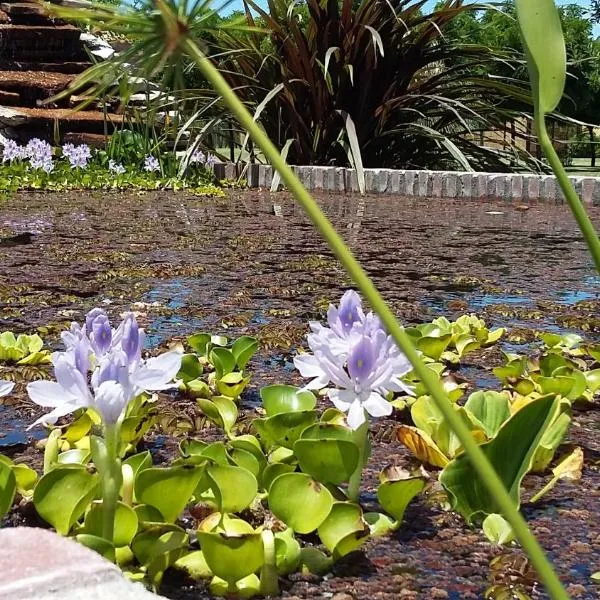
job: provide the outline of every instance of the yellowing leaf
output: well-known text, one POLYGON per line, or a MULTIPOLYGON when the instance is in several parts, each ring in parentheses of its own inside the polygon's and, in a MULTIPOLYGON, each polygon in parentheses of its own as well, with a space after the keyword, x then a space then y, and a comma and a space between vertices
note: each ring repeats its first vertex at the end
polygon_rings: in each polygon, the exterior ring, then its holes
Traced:
POLYGON ((397 436, 400 442, 404 444, 418 459, 429 464, 442 468, 446 466, 449 462, 448 458, 443 454, 428 434, 416 428, 404 425, 400 425, 397 431, 397 436))

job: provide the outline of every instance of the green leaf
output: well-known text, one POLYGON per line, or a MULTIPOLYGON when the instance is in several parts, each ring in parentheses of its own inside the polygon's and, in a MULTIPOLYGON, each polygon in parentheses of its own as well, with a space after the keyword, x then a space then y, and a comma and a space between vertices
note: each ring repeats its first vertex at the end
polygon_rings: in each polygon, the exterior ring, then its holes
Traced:
POLYGON ((0 519, 2 519, 8 512, 11 509, 17 487, 16 477, 10 465, 0 460, 0 519))
POLYGON ((177 379, 181 379, 185 383, 199 378, 203 373, 203 368, 196 355, 194 354, 184 354, 182 358, 181 367, 177 375, 177 379))
POLYGON ((369 538, 370 528, 363 518, 362 510, 359 505, 348 502, 335 502, 328 516, 318 529, 319 538, 333 555, 334 559, 343 557, 356 549, 369 538))
MULTIPOLYGON (((20 494, 27 497, 32 495, 38 480, 38 475, 36 471, 24 464, 16 464, 11 468, 16 478, 17 492, 20 494)), ((0 491, 0 498, 2 495, 0 491)), ((0 508, 0 514, 2 512, 0 508)))
POLYGON ((279 414, 284 413, 307 411, 312 411, 316 405, 316 398, 311 392, 307 391, 300 392, 296 387, 285 385, 272 385, 261 388, 260 394, 264 408, 268 417, 272 417, 279 414))
POLYGON ((272 483, 277 477, 286 473, 290 473, 295 471, 295 466, 290 464, 282 463, 277 462, 267 465, 263 472, 262 477, 262 488, 268 492, 272 483))
POLYGON ((333 505, 333 498, 328 489, 308 475, 301 473, 289 473, 278 476, 273 482, 270 487, 268 500, 270 508, 274 515, 295 531, 302 534, 311 532, 318 528, 328 515, 333 505))
POLYGON ((207 475, 211 483, 210 487, 213 492, 216 499, 220 513, 235 513, 240 512, 249 506, 253 501, 256 496, 258 489, 257 481, 255 476, 247 470, 241 467, 228 465, 213 465, 207 468, 207 475))
POLYGON ((240 372, 231 372, 216 381, 216 385, 219 393, 230 398, 238 398, 247 386, 251 378, 244 378, 240 372))
POLYGON ((75 448, 59 454, 57 461, 58 464, 75 464, 84 465, 88 463, 90 459, 91 455, 90 450, 75 448))
POLYGON ((301 470, 323 483, 330 483, 337 485, 348 481, 357 468, 360 456, 359 448, 354 442, 345 440, 335 439, 299 439, 294 445, 293 449, 298 459, 301 470))
POLYGON ((317 422, 318 418, 318 413, 313 410, 309 411, 282 413, 271 417, 264 421, 264 426, 267 434, 273 438, 276 443, 286 448, 292 449, 304 430, 311 425, 317 422))
MULTIPOLYGON (((543 397, 528 404, 511 417, 502 427, 494 439, 480 446, 510 494, 516 506, 520 506, 520 485, 525 474, 530 468, 533 456, 554 412, 555 401, 553 397, 543 397)), ((440 481, 448 493, 453 508, 462 514, 468 522, 484 517, 489 514, 499 511, 496 501, 474 469, 467 455, 460 455, 444 468, 440 476, 440 481)))
MULTIPOLYGON (((116 548, 129 545, 137 533, 138 527, 138 516, 132 508, 118 501, 115 514, 114 527, 114 538, 112 542, 116 548)), ((103 535, 103 505, 102 501, 94 501, 91 506, 85 517, 84 526, 84 533, 101 538, 103 535)))
POLYGON ((511 417, 509 398, 504 394, 492 391, 478 391, 471 394, 465 404, 465 408, 482 426, 488 438, 494 438, 503 423, 511 417))
POLYGON ((56 467, 42 477, 35 488, 33 496, 33 502, 37 512, 44 520, 54 527, 59 534, 66 536, 76 521, 81 517, 96 494, 98 486, 98 475, 89 473, 84 467, 77 465, 65 465, 56 467))
POLYGON ((187 338, 187 344, 196 352, 201 355, 206 356, 208 351, 208 346, 211 342, 211 335, 207 333, 197 333, 187 338))
POLYGON ((416 343, 417 349, 421 351, 426 356, 434 360, 438 360, 443 352, 446 350, 452 339, 452 334, 447 334, 436 337, 424 336, 418 339, 416 343))
POLYGON ((392 476, 389 469, 382 473, 384 480, 380 485, 377 491, 377 495, 379 502, 384 510, 393 517, 398 523, 401 523, 407 506, 413 499, 418 494, 425 488, 425 477, 413 476, 409 473, 401 470, 395 469, 392 476))
POLYGON ((211 350, 209 357, 212 364, 214 365, 216 374, 217 380, 222 379, 224 375, 226 375, 234 371, 236 364, 236 360, 231 350, 220 347, 216 347, 211 350))
POLYGON ((228 436, 229 435, 238 418, 238 410, 236 404, 229 398, 225 396, 215 396, 210 400, 198 398, 196 401, 204 414, 218 426, 222 428, 228 436))
POLYGON ((151 582, 155 585, 159 584, 165 571, 172 566, 188 552, 188 538, 187 534, 177 531, 172 531, 163 534, 157 539, 150 552, 150 556, 147 565, 147 575, 151 582))
POLYGON ((299 542, 295 539, 293 530, 290 527, 281 532, 275 533, 275 544, 276 562, 277 570, 280 575, 286 575, 295 571, 300 563, 301 549, 299 542))
POLYGON ((236 361, 238 368, 243 371, 251 357, 255 354, 258 348, 258 342, 255 337, 243 336, 239 338, 232 344, 231 351, 236 361))
POLYGON ((153 506, 159 510, 166 522, 172 523, 176 520, 190 500, 195 489, 199 482, 203 472, 202 467, 186 466, 175 466, 164 468, 148 468, 139 473, 135 482, 135 495, 139 502, 153 506))
POLYGON ((114 562, 115 558, 115 547, 111 542, 102 537, 85 533, 75 535, 77 542, 99 554, 111 562, 114 562))
POLYGON ((175 562, 175 568, 185 571, 192 579, 198 581, 211 578, 213 574, 205 560, 203 553, 199 550, 196 550, 185 555, 175 562))
POLYGON ((558 11, 553 0, 516 0, 518 22, 526 52, 529 71, 535 101, 543 115, 551 112, 558 106, 563 94, 566 77, 566 50, 558 11))
POLYGON ((510 524, 500 514, 492 513, 485 518, 482 525, 483 532, 489 541, 494 544, 501 545, 506 545, 515 539, 515 535, 510 524))
POLYGON ((197 536, 206 562, 213 573, 231 584, 249 575, 257 572, 262 566, 264 562, 264 554, 262 538, 260 533, 235 534, 204 532, 198 531, 197 536))

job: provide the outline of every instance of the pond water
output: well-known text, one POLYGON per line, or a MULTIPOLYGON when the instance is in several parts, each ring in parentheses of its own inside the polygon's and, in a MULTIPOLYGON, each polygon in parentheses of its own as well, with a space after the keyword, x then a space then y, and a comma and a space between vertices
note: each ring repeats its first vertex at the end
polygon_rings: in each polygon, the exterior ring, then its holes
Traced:
MULTIPOLYGON (((257 335, 263 349, 252 363, 253 385, 244 401, 248 407, 258 402, 258 386, 269 381, 298 381, 291 362, 293 350, 304 343, 308 320, 321 319, 329 302, 336 301, 351 283, 306 218, 286 194, 272 195, 258 191, 234 191, 225 199, 205 199, 183 194, 18 194, 0 205, 0 306, 3 328, 26 332, 41 326, 47 343, 58 346, 58 330, 71 320, 81 320, 88 309, 100 303, 114 316, 133 308, 148 331, 148 347, 201 330, 234 336, 244 333, 257 335)), ((594 337, 600 332, 599 303, 600 283, 570 213, 565 206, 540 204, 523 211, 504 203, 322 195, 318 200, 399 317, 407 324, 475 312, 493 326, 509 326, 512 334, 501 343, 505 351, 526 352, 532 347, 532 330, 572 331, 594 337)), ((479 598, 488 583, 489 560, 498 553, 448 515, 421 505, 421 512, 408 514, 409 525, 393 541, 368 548, 369 566, 343 564, 330 581, 317 583, 300 579, 285 593, 296 598, 327 597, 353 587, 357 598, 397 599, 403 589, 415 589, 415 598, 479 598), (405 561, 413 565, 406 573, 398 565, 405 561), (434 589, 446 590, 448 595, 432 596, 434 589)), ((587 579, 586 560, 577 559, 572 543, 599 552, 598 542, 591 542, 587 513, 600 505, 600 497, 590 501, 589 489, 598 489, 597 468, 582 490, 568 488, 574 505, 563 509, 559 522, 542 510, 534 516, 538 534, 560 560, 569 582, 585 587, 579 598, 597 598, 587 579), (569 539, 569 546, 557 547, 555 541, 569 539)), ((25 400, 24 382, 19 382, 16 405, 0 406, 0 449, 9 450, 34 439, 24 428, 40 413, 25 400)), ((486 363, 464 363, 460 372, 475 388, 499 386, 486 363)), ((405 459, 398 443, 378 442, 373 453, 376 466, 405 459)), ((591 435, 583 438, 588 452, 600 454, 600 444, 591 435)), ((584 417, 585 432, 597 427, 597 418, 584 417)), ((600 210, 592 209, 592 218, 600 224, 600 210)), ((185 598, 180 589, 168 593, 174 598, 185 598)), ((154 440, 168 446, 168 438, 154 440)))

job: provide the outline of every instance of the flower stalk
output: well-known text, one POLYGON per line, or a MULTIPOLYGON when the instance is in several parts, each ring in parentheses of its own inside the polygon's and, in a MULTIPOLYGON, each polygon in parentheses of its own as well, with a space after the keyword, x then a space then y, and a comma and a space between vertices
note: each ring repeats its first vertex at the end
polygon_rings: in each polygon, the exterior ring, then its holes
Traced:
POLYGON ((350 478, 348 488, 348 497, 351 502, 359 502, 360 494, 360 489, 362 478, 362 471, 368 460, 370 455, 369 428, 369 419, 367 418, 354 433, 354 440, 359 449, 359 460, 355 471, 350 478))
POLYGON ((555 600, 568 600, 568 596, 547 557, 508 493, 499 477, 482 451, 472 437, 467 427, 454 410, 441 385, 420 358, 409 337, 386 304, 370 279, 311 195, 307 191, 274 145, 212 63, 202 52, 192 39, 184 38, 181 43, 183 49, 196 63, 200 70, 262 151, 266 158, 279 173, 284 183, 307 214, 378 316, 385 328, 412 364, 416 373, 428 390, 435 403, 452 429, 456 433, 478 474, 495 497, 504 516, 510 523, 517 537, 526 551, 551 597, 555 600))
POLYGON ((260 579, 260 591, 262 595, 277 597, 280 593, 276 562, 275 537, 271 529, 264 529, 261 534, 264 551, 264 562, 261 570, 260 579))

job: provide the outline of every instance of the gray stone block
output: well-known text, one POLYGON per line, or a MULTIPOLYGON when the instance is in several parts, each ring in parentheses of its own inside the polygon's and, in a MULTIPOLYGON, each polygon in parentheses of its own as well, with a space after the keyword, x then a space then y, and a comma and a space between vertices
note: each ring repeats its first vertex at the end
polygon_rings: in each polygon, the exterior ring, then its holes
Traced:
POLYGON ((259 187, 259 165, 255 163, 253 164, 249 164, 246 174, 247 183, 249 188, 255 188, 259 187))
POLYGON ((524 187, 523 182, 523 175, 514 174, 510 179, 510 185, 511 199, 513 200, 521 202, 525 200, 523 191, 524 187))
POLYGON ((473 181, 474 173, 459 173, 459 187, 458 191, 457 196, 463 198, 471 198, 473 195, 473 181))
POLYGON ((488 198, 488 173, 474 173, 472 177, 471 193, 471 197, 481 200, 488 198))
POLYGON ((418 171, 418 191, 417 195, 422 198, 427 198, 430 192, 430 176, 429 178, 430 173, 427 171, 418 171))
POLYGON ((387 190, 388 194, 393 194, 397 195, 404 194, 403 183, 404 185, 404 172, 397 170, 390 171, 389 185, 387 190))
POLYGON ((358 181, 358 177, 355 169, 346 169, 345 177, 346 179, 346 190, 352 192, 358 192, 359 190, 358 181))
POLYGON ((438 198, 442 197, 443 189, 443 172, 433 172, 431 175, 431 197, 438 198))
POLYGON ((416 187, 418 183, 418 179, 417 179, 415 171, 406 171, 404 175, 405 182, 405 186, 404 195, 411 197, 415 196, 416 187))
POLYGON ((600 186, 598 186, 596 178, 586 177, 582 178, 581 187, 580 197, 585 204, 594 204, 595 197, 596 193, 596 188, 600 186))
POLYGON ((258 178, 258 186, 261 188, 270 188, 272 182, 273 174, 273 170, 271 166, 262 164, 259 165, 258 178))
POLYGON ((526 195, 529 200, 539 201, 541 197, 541 176, 537 175, 533 175, 528 177, 527 184, 527 188, 526 195))
POLYGON ((544 201, 549 202, 557 202, 557 187, 555 177, 551 175, 544 175, 542 177, 540 196, 544 201))
POLYGON ((391 170, 385 169, 380 169, 376 174, 376 187, 375 191, 382 194, 386 193, 390 184, 391 170))
POLYGON ((456 198, 458 191, 458 177, 457 173, 451 172, 445 172, 442 178, 443 186, 442 193, 443 197, 450 198, 456 198))

